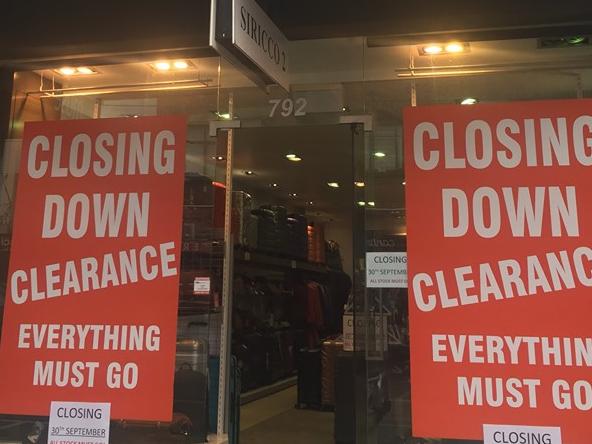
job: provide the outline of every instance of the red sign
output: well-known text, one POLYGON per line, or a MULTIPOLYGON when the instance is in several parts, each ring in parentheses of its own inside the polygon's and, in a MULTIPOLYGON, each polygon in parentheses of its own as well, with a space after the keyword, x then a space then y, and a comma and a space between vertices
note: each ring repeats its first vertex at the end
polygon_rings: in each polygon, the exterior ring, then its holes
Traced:
POLYGON ((25 415, 49 415, 50 401, 110 402, 113 419, 171 420, 172 406, 183 194, 186 122, 180 117, 147 117, 26 123, 16 202, 0 355, 0 413, 25 415))
POLYGON ((592 198, 592 100, 570 100, 465 106, 431 106, 406 109, 404 117, 410 316, 412 417, 414 437, 483 439, 483 424, 561 427, 564 443, 585 444, 590 441, 590 416, 592 408, 592 297, 592 198))

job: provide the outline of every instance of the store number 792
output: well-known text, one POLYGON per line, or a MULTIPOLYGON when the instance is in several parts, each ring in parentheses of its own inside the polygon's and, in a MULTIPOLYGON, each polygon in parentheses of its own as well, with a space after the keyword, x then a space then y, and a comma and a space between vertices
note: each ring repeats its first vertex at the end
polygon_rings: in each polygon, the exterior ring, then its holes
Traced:
POLYGON ((278 112, 282 117, 297 116, 295 117, 307 115, 305 109, 307 105, 307 100, 304 98, 298 98, 294 100, 290 98, 283 99, 273 99, 269 100, 271 107, 269 117, 273 118, 278 112))

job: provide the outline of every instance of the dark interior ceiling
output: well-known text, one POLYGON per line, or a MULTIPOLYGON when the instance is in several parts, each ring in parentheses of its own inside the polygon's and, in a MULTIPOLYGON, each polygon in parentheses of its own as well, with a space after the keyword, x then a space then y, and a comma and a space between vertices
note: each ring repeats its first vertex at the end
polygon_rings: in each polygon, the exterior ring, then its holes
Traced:
MULTIPOLYGON (((291 40, 362 36, 396 36, 401 39, 426 35, 430 37, 452 35, 470 40, 480 40, 590 33, 592 29, 592 2, 576 0, 560 2, 555 0, 505 0, 487 1, 465 0, 447 1, 435 0, 257 0, 291 40)), ((56 3, 43 0, 3 0, 0 4, 0 60, 61 57, 79 54, 97 55, 102 53, 167 50, 174 48, 207 48, 208 44, 210 0, 99 0, 62 0, 56 3)))

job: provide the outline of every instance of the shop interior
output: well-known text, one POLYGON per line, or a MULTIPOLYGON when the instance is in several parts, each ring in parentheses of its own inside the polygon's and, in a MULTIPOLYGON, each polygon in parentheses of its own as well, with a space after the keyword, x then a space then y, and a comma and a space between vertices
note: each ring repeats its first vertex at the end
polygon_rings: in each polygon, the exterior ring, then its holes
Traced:
POLYGON ((335 355, 344 344, 340 338, 343 315, 351 295, 353 276, 353 243, 352 216, 354 182, 351 126, 330 126, 261 128, 241 129, 236 134, 233 182, 233 201, 239 227, 236 231, 233 273, 232 353, 237 359, 241 374, 241 443, 252 443, 277 441, 332 443, 335 402, 335 355), (261 405, 277 403, 272 416, 266 419, 261 405))

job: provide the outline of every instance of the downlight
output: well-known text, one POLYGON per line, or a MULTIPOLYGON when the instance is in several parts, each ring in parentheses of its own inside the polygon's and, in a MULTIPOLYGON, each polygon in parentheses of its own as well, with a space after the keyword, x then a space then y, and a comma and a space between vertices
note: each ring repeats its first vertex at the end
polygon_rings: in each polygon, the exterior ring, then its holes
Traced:
POLYGON ((422 45, 417 46, 418 53, 423 56, 445 55, 456 54, 460 54, 470 52, 470 46, 468 42, 464 42, 451 41, 453 42, 439 43, 433 43, 422 45))

